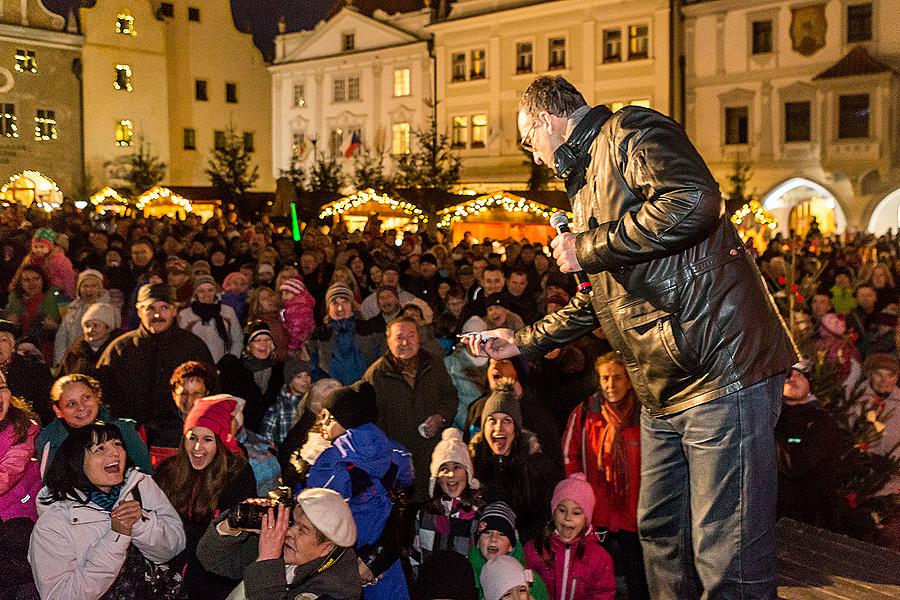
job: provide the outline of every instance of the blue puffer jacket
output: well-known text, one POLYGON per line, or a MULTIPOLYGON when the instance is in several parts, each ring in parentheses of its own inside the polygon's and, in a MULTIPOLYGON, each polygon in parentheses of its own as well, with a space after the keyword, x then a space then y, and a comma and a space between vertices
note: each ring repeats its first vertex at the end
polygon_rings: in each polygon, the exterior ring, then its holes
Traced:
POLYGON ((388 472, 392 465, 396 465, 396 481, 400 488, 410 486, 414 478, 410 453, 399 444, 391 440, 374 424, 368 423, 357 428, 349 430, 320 455, 310 470, 306 487, 321 487, 333 489, 349 500, 349 505, 357 525, 357 546, 368 545, 378 540, 392 509, 392 501, 381 480, 388 472), (353 482, 351 478, 351 469, 362 469, 372 481, 372 486, 353 498, 353 482))

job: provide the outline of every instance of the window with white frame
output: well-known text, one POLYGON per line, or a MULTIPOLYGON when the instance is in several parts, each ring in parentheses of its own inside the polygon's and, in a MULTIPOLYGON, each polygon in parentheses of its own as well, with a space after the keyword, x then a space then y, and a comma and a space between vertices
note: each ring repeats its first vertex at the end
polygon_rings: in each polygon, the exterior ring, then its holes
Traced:
POLYGON ((454 53, 451 58, 451 80, 455 82, 460 81, 466 81, 466 54, 461 52, 459 53, 454 53))
POLYGON ((115 145, 121 147, 132 146, 134 138, 134 129, 132 121, 129 119, 121 119, 115 123, 115 145))
POLYGON ((533 72, 533 44, 530 42, 522 42, 516 44, 516 72, 517 74, 533 72))
POLYGON ((484 148, 487 144, 488 129, 487 126, 487 114, 476 114, 471 117, 472 125, 471 146, 474 148, 484 148))
POLYGON ((396 155, 409 154, 410 152, 410 124, 407 122, 402 122, 392 124, 392 154, 396 155))
POLYGON ((295 108, 300 108, 305 106, 305 86, 302 84, 294 84, 293 89, 293 104, 295 108))
POLYGON ((345 102, 345 79, 333 79, 333 102, 345 102))
POLYGON ((217 129, 214 133, 214 149, 218 151, 224 151, 227 145, 227 141, 225 132, 217 129))
POLYGON ((292 156, 299 158, 304 157, 306 150, 306 136, 305 132, 299 131, 294 131, 292 134, 292 156))
POLYGON ((183 150, 196 150, 196 132, 194 128, 183 128, 183 150))
POLYGON ((36 55, 34 51, 22 49, 17 49, 15 55, 15 70, 18 72, 27 72, 35 74, 37 73, 36 55))
POLYGON ((468 134, 469 122, 467 116, 455 116, 452 118, 451 139, 451 144, 453 148, 466 148, 468 141, 468 134))
POLYGON ((355 32, 344 32, 342 35, 342 51, 347 52, 355 50, 355 32))
POLYGON ((44 109, 37 109, 34 121, 35 125, 34 136, 35 141, 48 141, 57 139, 57 122, 55 118, 55 111, 44 109))
POLYGON ((359 77, 349 77, 347 81, 347 97, 348 101, 356 101, 360 100, 360 81, 359 77))
POLYGON ((0 103, 0 136, 12 138, 19 138, 17 120, 15 112, 15 105, 10 103, 0 103))
POLYGON ((754 21, 751 26, 752 35, 751 52, 754 55, 767 54, 773 52, 773 21, 768 19, 764 20, 754 21))
POLYGON ((649 55, 649 29, 648 25, 639 24, 629 26, 629 60, 646 59, 649 55))
POLYGON ((470 79, 482 79, 486 77, 486 53, 484 49, 473 49, 470 53, 470 79))
POLYGON ((396 68, 394 71, 394 89, 393 93, 394 97, 400 97, 409 96, 411 93, 410 68, 396 68))
POLYGON ((619 29, 607 29, 602 32, 603 40, 603 63, 618 62, 622 60, 622 31, 619 29))
POLYGON ((566 67, 566 38, 551 38, 548 42, 548 70, 563 69, 566 67))

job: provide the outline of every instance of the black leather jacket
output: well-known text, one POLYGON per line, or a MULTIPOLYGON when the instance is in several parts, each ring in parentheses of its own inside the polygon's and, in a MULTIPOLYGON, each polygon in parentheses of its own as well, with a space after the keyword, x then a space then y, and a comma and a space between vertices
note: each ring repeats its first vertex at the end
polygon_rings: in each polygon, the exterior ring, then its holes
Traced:
POLYGON ((735 392, 788 369, 796 360, 796 349, 753 261, 724 212, 724 205, 715 180, 679 124, 659 113, 639 107, 626 107, 607 118, 590 149, 591 159, 583 186, 568 185, 573 208, 577 258, 588 274, 594 290, 590 295, 578 293, 565 308, 516 333, 517 342, 526 358, 533 359, 590 331, 599 323, 613 348, 621 353, 636 392, 646 410, 655 415, 672 414, 735 392))

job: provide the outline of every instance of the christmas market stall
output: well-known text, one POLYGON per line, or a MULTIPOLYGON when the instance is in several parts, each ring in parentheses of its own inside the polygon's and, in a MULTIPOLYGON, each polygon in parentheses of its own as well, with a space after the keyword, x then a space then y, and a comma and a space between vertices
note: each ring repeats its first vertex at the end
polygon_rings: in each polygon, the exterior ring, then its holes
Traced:
POLYGON ((0 188, 0 202, 5 208, 16 203, 26 209, 34 206, 49 213, 59 208, 63 200, 63 195, 54 181, 37 171, 26 170, 9 178, 8 182, 0 188))
POLYGON ((419 224, 427 222, 427 217, 422 209, 418 206, 405 200, 392 197, 369 188, 344 197, 324 205, 320 208, 319 219, 331 219, 332 226, 342 219, 349 231, 364 229, 371 215, 376 215, 380 221, 382 230, 394 229, 399 230, 416 230, 419 224))
POLYGON ((160 186, 155 186, 139 196, 136 201, 136 207, 138 211, 142 211, 144 216, 157 218, 166 216, 178 219, 184 219, 187 213, 194 213, 194 207, 190 201, 174 192, 168 188, 160 186))
POLYGON ((121 216, 126 215, 131 208, 130 202, 111 187, 108 186, 101 189, 90 197, 89 201, 98 215, 105 215, 111 213, 121 216))
POLYGON ((565 206, 565 194, 553 192, 498 191, 494 193, 478 196, 438 211, 438 227, 449 230, 454 245, 463 239, 465 232, 470 232, 475 239, 482 240, 488 238, 495 240, 511 239, 543 243, 557 234, 549 224, 550 215, 565 206), (539 196, 543 202, 538 201, 534 196, 539 196))

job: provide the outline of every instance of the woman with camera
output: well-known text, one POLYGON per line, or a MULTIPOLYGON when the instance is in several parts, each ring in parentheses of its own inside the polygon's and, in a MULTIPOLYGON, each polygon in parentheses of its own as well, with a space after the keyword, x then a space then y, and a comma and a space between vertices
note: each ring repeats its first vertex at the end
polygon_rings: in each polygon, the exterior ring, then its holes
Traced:
POLYGON ((36 585, 43 600, 96 600, 102 597, 107 600, 144 597, 177 598, 178 581, 175 572, 164 565, 185 547, 185 534, 180 519, 171 504, 150 476, 135 470, 125 451, 121 431, 114 425, 98 421, 75 430, 61 444, 45 475, 45 487, 37 501, 39 516, 31 538, 29 557, 36 585))
POLYGON ((222 511, 245 499, 256 496, 256 482, 251 468, 241 452, 233 434, 233 414, 238 403, 231 396, 219 395, 197 400, 185 418, 182 442, 176 455, 166 459, 159 467, 156 479, 183 520, 187 537, 187 548, 179 560, 187 565, 184 584, 189 599, 217 600, 224 599, 239 582, 208 572, 196 558, 196 549, 200 539, 212 520, 222 511))

